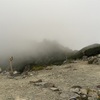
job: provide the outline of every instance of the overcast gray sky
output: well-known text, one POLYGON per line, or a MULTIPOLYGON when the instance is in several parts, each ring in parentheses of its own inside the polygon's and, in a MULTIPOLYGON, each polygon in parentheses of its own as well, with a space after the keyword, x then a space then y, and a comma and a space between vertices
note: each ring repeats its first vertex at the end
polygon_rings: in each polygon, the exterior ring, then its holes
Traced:
POLYGON ((80 49, 85 46, 94 43, 100 43, 100 0, 0 0, 0 43, 1 47, 5 47, 5 46, 9 48, 10 45, 14 45, 14 43, 18 43, 19 44, 24 42, 22 41, 42 41, 43 39, 56 40, 60 43, 73 49, 80 49))

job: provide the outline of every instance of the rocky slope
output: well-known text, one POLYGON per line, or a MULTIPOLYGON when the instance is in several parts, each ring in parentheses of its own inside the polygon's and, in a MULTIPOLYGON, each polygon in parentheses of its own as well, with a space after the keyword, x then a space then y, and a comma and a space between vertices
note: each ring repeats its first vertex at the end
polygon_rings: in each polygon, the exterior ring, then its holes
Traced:
POLYGON ((42 70, 40 71, 34 72, 29 72, 29 74, 30 75, 26 76, 21 75, 13 78, 8 76, 9 75, 1 74, 0 75, 0 100, 69 100, 70 96, 71 97, 75 95, 70 91, 71 87, 76 86, 80 86, 86 88, 86 87, 93 88, 95 89, 98 84, 99 86, 100 82, 100 66, 98 65, 90 65, 86 63, 88 62, 78 61, 75 63, 67 64, 60 66, 48 66, 47 69, 42 70))

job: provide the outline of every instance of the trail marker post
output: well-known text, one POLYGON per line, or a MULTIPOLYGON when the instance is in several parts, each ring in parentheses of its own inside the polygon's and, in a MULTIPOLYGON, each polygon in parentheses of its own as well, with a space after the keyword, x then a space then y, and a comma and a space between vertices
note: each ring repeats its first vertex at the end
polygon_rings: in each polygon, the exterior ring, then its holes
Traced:
POLYGON ((13 60, 13 57, 10 57, 9 62, 10 60, 10 69, 12 75, 13 73, 13 68, 12 64, 13 60))

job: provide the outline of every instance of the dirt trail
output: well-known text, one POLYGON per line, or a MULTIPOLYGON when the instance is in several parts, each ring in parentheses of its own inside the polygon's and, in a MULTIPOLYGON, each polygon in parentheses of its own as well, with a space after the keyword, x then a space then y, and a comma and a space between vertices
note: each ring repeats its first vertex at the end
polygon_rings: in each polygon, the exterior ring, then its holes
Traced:
POLYGON ((69 100, 67 99, 71 96, 70 89, 72 86, 77 85, 85 87, 96 88, 94 87, 100 84, 100 65, 88 65, 87 62, 78 61, 77 63, 67 64, 60 66, 49 66, 52 67, 52 70, 43 70, 36 72, 31 72, 33 75, 29 77, 23 78, 22 80, 21 76, 17 77, 13 79, 10 79, 6 77, 8 76, 0 75, 0 100, 69 100), (39 80, 37 79, 42 79, 43 82, 47 82, 55 84, 55 86, 61 91, 53 91, 48 88, 45 88, 40 86, 36 86, 33 84, 28 83, 31 81, 39 80))

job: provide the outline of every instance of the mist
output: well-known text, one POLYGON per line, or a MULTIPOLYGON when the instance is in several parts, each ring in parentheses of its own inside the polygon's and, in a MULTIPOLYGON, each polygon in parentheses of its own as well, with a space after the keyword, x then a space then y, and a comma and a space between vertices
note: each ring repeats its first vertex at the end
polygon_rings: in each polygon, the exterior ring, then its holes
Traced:
MULTIPOLYGON (((40 46, 36 44, 43 43, 41 42, 45 39, 51 41, 55 41, 60 44, 64 47, 66 47, 70 48, 74 50, 78 50, 84 47, 85 46, 96 43, 100 43, 100 38, 99 40, 100 34, 100 28, 99 30, 100 22, 100 1, 98 0, 83 0, 85 1, 79 0, 0 0, 0 57, 0 62, 2 62, 2 58, 7 59, 11 56, 17 57, 18 56, 28 56, 32 54, 34 56, 38 54, 36 51, 37 51, 38 46, 41 51, 42 45, 40 46)), ((43 51, 45 51, 44 47, 43 51)))
POLYGON ((24 67, 31 66, 29 67, 38 66, 42 66, 55 65, 59 65, 63 63, 66 59, 73 51, 70 49, 63 46, 57 42, 55 41, 50 41, 45 39, 41 42, 32 42, 32 40, 29 44, 29 42, 24 45, 22 44, 16 45, 16 44, 15 42, 15 46, 3 48, 5 50, 2 55, 1 53, 0 56, 0 67, 4 70, 8 70, 10 66, 9 63, 10 65, 10 57, 13 57, 13 69, 15 70, 22 71, 26 68, 24 67), (4 53, 5 51, 5 55, 4 53))

